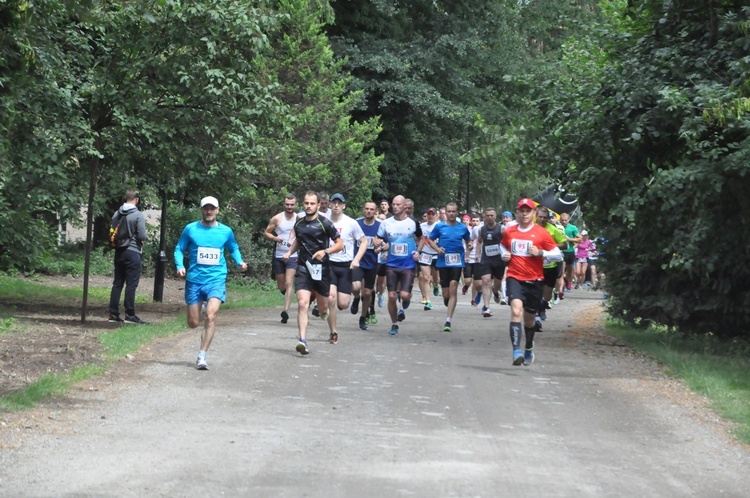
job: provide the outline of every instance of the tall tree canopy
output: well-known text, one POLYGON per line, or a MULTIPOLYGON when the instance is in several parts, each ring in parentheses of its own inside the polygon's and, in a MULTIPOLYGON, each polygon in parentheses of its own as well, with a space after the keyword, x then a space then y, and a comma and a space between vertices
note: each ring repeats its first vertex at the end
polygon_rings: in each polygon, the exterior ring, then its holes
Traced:
POLYGON ((611 309, 615 316, 643 323, 660 323, 686 331, 733 336, 747 333, 744 326, 750 318, 750 295, 745 290, 750 271, 744 263, 747 250, 743 241, 750 235, 750 211, 744 195, 750 190, 750 100, 747 55, 750 44, 750 9, 739 2, 687 0, 678 2, 609 2, 604 4, 607 23, 595 26, 587 35, 570 40, 564 48, 561 60, 552 67, 557 77, 547 79, 534 98, 544 122, 534 133, 534 152, 537 161, 556 165, 556 173, 578 194, 585 207, 587 221, 606 238, 606 278, 613 296, 611 309))

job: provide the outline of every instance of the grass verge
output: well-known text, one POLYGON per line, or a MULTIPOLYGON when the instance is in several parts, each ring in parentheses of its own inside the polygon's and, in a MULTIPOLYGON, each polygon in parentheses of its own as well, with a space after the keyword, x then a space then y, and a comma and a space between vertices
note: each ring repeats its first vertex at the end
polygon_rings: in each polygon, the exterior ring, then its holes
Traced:
POLYGON ((655 358, 664 365, 668 374, 680 379, 693 390, 709 399, 712 407, 720 416, 734 423, 734 432, 739 441, 750 445, 750 342, 738 340, 723 340, 713 336, 686 336, 655 327, 648 329, 635 329, 616 323, 608 323, 606 329, 633 347, 655 358))
MULTIPOLYGON (((165 322, 139 326, 124 326, 107 333, 99 334, 98 339, 105 348, 103 361, 72 368, 70 372, 59 374, 47 374, 22 389, 0 397, 0 411, 19 411, 33 407, 41 401, 50 397, 64 394, 76 383, 104 373, 113 363, 158 338, 171 336, 186 331, 185 318, 184 313, 165 322)), ((0 277, 0 297, 10 297, 44 305, 67 302, 74 296, 80 298, 80 289, 54 288, 10 277, 0 277), (9 289, 15 290, 11 295, 9 289)), ((279 293, 270 285, 236 283, 230 282, 227 291, 227 303, 222 307, 230 309, 272 307, 279 304, 279 293)), ((109 288, 90 288, 93 307, 107 304, 109 297, 109 288)), ((12 320, 11 316, 4 321, 12 320)))

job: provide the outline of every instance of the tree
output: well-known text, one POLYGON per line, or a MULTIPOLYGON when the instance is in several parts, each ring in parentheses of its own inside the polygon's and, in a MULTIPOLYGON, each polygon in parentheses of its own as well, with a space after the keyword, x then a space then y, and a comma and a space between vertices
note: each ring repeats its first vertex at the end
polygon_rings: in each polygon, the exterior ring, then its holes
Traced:
POLYGON ((750 211, 744 197, 750 186, 748 176, 750 149, 748 102, 750 88, 746 58, 750 37, 750 9, 735 2, 682 1, 669 3, 643 2, 637 11, 627 2, 612 2, 607 24, 568 44, 567 56, 554 69, 559 77, 547 81, 535 102, 544 116, 544 138, 538 140, 537 157, 553 160, 558 172, 586 206, 586 220, 607 238, 605 265, 609 289, 614 297, 609 306, 614 316, 633 322, 658 323, 687 332, 733 336, 747 333, 744 327, 750 317, 750 295, 744 291, 749 274, 741 263, 746 253, 742 241, 748 234, 750 211), (584 47, 603 47, 586 54, 584 47))
MULTIPOLYGON (((379 115, 383 130, 376 143, 376 151, 385 156, 381 166, 382 180, 373 194, 378 197, 406 193, 419 205, 461 199, 466 192, 466 166, 461 161, 462 155, 481 140, 481 131, 472 125, 478 115, 491 122, 502 122, 515 112, 513 93, 503 81, 504 74, 515 72, 527 60, 524 42, 519 30, 519 4, 514 1, 469 1, 439 2, 424 0, 397 3, 381 0, 334 2, 335 23, 329 30, 334 50, 354 76, 353 88, 364 91, 365 99, 353 115, 359 121, 379 115)), ((481 173, 497 168, 493 162, 474 163, 473 177, 480 181, 490 179, 494 175, 481 173)), ((481 191, 477 183, 472 182, 471 190, 481 191)), ((504 189, 501 182, 494 189, 504 189)))

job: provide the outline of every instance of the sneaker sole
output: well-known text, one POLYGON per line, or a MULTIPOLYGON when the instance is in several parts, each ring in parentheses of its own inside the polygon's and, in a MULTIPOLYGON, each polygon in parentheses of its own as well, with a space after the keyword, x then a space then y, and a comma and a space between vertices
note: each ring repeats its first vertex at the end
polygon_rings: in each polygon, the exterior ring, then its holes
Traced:
POLYGON ((287 312, 282 312, 281 315, 281 322, 282 324, 286 324, 288 322, 289 316, 287 312))
POLYGON ((296 351, 301 354, 304 355, 309 354, 309 350, 302 344, 298 344, 296 348, 296 351))
POLYGON ((443 332, 452 332, 452 331, 450 327, 444 327, 443 330, 443 332))
POLYGON ((513 360, 513 365, 515 366, 519 366, 523 364, 525 360, 525 359, 523 355, 516 357, 513 360))
POLYGON ((392 328, 389 332, 390 335, 394 336, 398 334, 398 330, 394 330, 392 328))
POLYGON ((209 368, 207 364, 202 364, 204 365, 196 365, 196 369, 199 370, 209 370, 209 368))
POLYGON ((405 320, 405 315, 403 314, 399 314, 397 318, 399 322, 401 322, 405 320))
POLYGON ((338 337, 336 333, 334 336, 329 337, 329 341, 327 341, 331 344, 337 344, 338 341, 338 337))

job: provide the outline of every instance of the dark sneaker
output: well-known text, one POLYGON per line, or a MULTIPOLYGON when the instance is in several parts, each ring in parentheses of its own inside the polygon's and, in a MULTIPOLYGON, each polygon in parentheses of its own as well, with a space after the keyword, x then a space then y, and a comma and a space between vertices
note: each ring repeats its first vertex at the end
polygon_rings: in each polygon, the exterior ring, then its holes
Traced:
POLYGON ((451 322, 447 322, 447 320, 444 325, 443 330, 445 332, 451 332, 451 322))
POLYGON ((536 317, 535 318, 535 332, 542 332, 542 324, 541 320, 539 316, 538 316, 536 317))
POLYGON ((355 297, 351 305, 350 309, 351 313, 355 315, 358 313, 359 309, 360 297, 355 297))
POLYGON ((131 315, 133 316, 126 316, 124 320, 124 323, 129 324, 133 324, 144 325, 148 323, 144 321, 135 315, 131 315))
POLYGON ((547 309, 543 308, 539 311, 539 317, 542 321, 547 320, 546 310, 547 309))
POLYGON ((494 291, 493 294, 494 299, 495 303, 499 304, 501 300, 500 296, 499 291, 494 291))
POLYGON ((394 324, 391 328, 389 332, 390 335, 396 335, 398 334, 399 326, 394 324))
POLYGON ((437 297, 438 295, 439 297, 439 286, 433 286, 433 295, 437 297))
POLYGON ((427 311, 432 310, 432 305, 430 301, 429 300, 424 303, 424 310, 427 311))
POLYGON ((365 317, 360 317, 359 320, 359 328, 362 330, 366 330, 368 329, 367 320, 365 317))
POLYGON ((466 294, 468 290, 468 285, 463 285, 461 292, 462 292, 462 295, 466 295, 466 294))
POLYGON ((482 299, 482 292, 478 292, 474 298, 473 301, 474 306, 478 306, 482 299))
POLYGON ((320 316, 320 313, 316 303, 313 308, 311 312, 313 316, 318 317, 320 316))
POLYGON ((329 336, 329 341, 327 341, 331 344, 337 344, 338 340, 338 334, 335 332, 331 332, 329 336))
POLYGON ((296 347, 296 351, 301 354, 305 355, 309 354, 309 350, 307 346, 307 344, 305 340, 300 340, 297 345, 296 347))
POLYGON ((515 366, 519 366, 523 364, 525 360, 524 355, 524 353, 519 349, 515 349, 513 353, 513 365, 515 366))
POLYGON ((399 322, 401 322, 405 320, 405 314, 403 309, 399 309, 398 312, 397 318, 399 322))
POLYGON ((108 323, 122 323, 123 319, 117 314, 109 313, 108 323))
POLYGON ((281 323, 285 324, 288 322, 289 316, 287 310, 283 310, 280 315, 281 317, 281 323))

